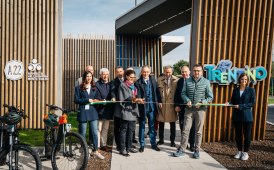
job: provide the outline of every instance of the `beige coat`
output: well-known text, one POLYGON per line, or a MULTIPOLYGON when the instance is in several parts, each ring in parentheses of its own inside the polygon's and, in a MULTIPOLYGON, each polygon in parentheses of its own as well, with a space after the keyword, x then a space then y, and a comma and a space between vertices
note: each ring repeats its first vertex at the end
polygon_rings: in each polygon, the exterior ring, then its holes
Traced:
POLYGON ((169 86, 167 82, 167 81, 164 76, 163 77, 159 77, 157 82, 161 96, 162 100, 162 108, 157 116, 157 121, 164 122, 175 122, 178 118, 177 113, 176 113, 174 108, 174 104, 170 104, 173 103, 174 103, 174 97, 177 85, 178 80, 179 80, 176 76, 172 76, 170 79, 170 81, 169 86))

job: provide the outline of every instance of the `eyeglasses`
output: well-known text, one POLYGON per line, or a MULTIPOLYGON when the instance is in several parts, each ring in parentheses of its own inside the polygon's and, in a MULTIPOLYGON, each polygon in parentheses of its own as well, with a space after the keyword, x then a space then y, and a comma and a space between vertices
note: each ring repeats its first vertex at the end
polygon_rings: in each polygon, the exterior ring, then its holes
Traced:
POLYGON ((129 77, 129 78, 133 79, 137 77, 129 77))
POLYGON ((203 70, 193 70, 193 72, 201 72, 203 70))

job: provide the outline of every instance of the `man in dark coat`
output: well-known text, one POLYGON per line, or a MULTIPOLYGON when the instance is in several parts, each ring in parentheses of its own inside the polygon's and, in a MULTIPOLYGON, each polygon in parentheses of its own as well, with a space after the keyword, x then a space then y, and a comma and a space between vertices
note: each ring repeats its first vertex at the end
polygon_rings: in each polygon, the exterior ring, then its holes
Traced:
MULTIPOLYGON (((121 67, 119 66, 115 68, 115 71, 116 77, 111 83, 111 100, 114 101, 118 100, 118 90, 120 85, 124 80, 124 69, 121 67)), ((120 151, 120 133, 121 115, 119 114, 115 114, 114 112, 114 135, 116 146, 118 151, 120 151)), ((120 103, 116 104, 116 105, 120 105, 118 104, 120 103)), ((117 106, 115 106, 116 109, 117 106)))
POLYGON ((145 128, 146 118, 148 118, 149 134, 152 149, 157 150, 155 151, 159 151, 161 150, 157 147, 156 140, 156 134, 154 126, 155 118, 155 114, 157 111, 157 103, 161 103, 161 99, 160 95, 155 78, 154 77, 150 75, 151 71, 149 66, 143 66, 141 70, 141 75, 139 79, 137 80, 136 85, 138 89, 138 92, 143 99, 147 102, 143 105, 139 105, 139 137, 140 147, 139 151, 144 153, 145 139, 144 141, 145 135, 145 128))

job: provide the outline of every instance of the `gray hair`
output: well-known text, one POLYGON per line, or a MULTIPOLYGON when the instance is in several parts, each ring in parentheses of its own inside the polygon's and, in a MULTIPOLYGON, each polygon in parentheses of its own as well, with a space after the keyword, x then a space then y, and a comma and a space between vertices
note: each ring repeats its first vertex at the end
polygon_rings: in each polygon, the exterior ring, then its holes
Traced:
POLYGON ((150 66, 146 65, 142 66, 141 70, 142 72, 144 68, 149 68, 147 69, 151 70, 150 66))
POLYGON ((173 67, 170 65, 166 65, 168 66, 164 66, 164 70, 168 69, 172 69, 173 71, 173 67))
POLYGON ((109 75, 109 72, 108 68, 101 68, 99 74, 100 72, 100 76, 103 72, 107 72, 109 75))

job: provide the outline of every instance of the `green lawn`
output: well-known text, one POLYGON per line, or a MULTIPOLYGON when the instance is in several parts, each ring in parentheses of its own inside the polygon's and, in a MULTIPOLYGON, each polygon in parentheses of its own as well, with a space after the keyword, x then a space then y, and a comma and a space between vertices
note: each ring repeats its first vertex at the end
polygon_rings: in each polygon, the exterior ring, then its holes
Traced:
MULTIPOLYGON (((44 130, 20 130, 19 133, 19 138, 22 143, 27 144, 33 146, 43 146, 44 144, 44 130)), ((77 131, 78 122, 76 120, 76 113, 71 113, 68 118, 68 123, 72 124, 72 131, 77 131)))
POLYGON ((270 97, 270 95, 268 99, 268 104, 274 104, 274 97, 270 97))

